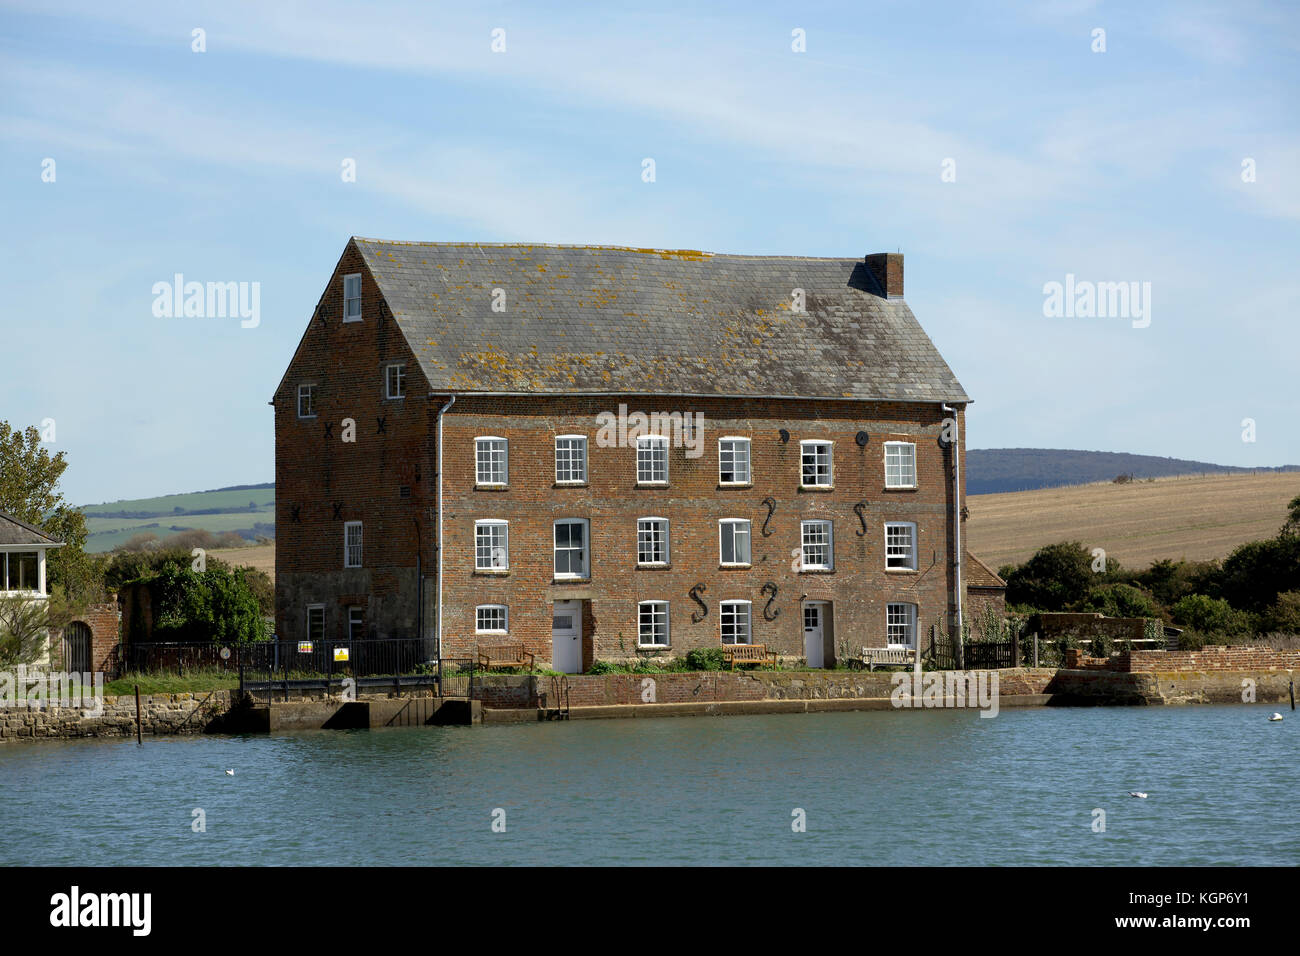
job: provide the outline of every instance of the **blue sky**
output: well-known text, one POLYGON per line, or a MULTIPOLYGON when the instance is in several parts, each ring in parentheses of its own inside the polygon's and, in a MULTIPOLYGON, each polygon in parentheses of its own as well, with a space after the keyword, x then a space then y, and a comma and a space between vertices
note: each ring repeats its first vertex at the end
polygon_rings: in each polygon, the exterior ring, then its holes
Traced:
POLYGON ((273 479, 272 394, 347 238, 602 243, 760 254, 851 256, 902 249, 908 302, 975 402, 968 415, 970 447, 1054 447, 1136 452, 1242 465, 1298 464, 1300 145, 1300 8, 1288 3, 791 3, 683 4, 401 3, 58 3, 0 3, 0 200, 7 309, 0 323, 0 417, 20 426, 54 418, 69 500, 87 503, 273 479), (242 329, 237 318, 155 318, 152 287, 178 273, 188 280, 261 283, 261 324, 242 329), (1043 285, 1072 275, 1090 282, 1151 282, 1150 327, 1121 318, 1045 318, 1043 285), (656 182, 642 182, 643 158, 655 159, 656 182), (505 29, 505 53, 491 51, 493 29, 505 29), (356 182, 339 175, 345 158, 356 159, 356 182), (193 52, 193 29, 205 30, 206 52, 193 52), (793 30, 805 31, 806 52, 792 51, 793 30), (43 160, 55 160, 55 181, 42 182, 43 160), (1241 440, 1245 418, 1255 420, 1255 442, 1241 440), (956 181, 942 179, 944 160, 955 161, 956 181))

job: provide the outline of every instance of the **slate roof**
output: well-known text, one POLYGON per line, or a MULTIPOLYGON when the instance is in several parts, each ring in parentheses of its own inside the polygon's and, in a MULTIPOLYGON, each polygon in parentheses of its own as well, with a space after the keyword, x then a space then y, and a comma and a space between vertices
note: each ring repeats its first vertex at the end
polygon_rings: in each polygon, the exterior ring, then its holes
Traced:
POLYGON ((63 543, 45 534, 38 528, 20 520, 6 512, 0 511, 0 546, 11 545, 35 545, 58 546, 63 543))
POLYGON ((434 392, 657 394, 970 402, 968 397, 902 298, 887 299, 862 260, 734 255, 618 247, 455 243, 412 243, 353 238, 434 392), (791 312, 792 289, 805 289, 806 314, 791 312), (492 312, 493 289, 504 290, 506 312, 492 312))

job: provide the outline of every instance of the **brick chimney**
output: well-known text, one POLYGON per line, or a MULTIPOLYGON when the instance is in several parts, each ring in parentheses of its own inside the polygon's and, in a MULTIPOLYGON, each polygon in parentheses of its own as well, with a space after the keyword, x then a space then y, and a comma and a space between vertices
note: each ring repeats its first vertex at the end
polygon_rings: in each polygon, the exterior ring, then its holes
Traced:
POLYGON ((903 257, 901 253, 881 253, 866 255, 864 262, 888 298, 902 298, 904 293, 903 257))

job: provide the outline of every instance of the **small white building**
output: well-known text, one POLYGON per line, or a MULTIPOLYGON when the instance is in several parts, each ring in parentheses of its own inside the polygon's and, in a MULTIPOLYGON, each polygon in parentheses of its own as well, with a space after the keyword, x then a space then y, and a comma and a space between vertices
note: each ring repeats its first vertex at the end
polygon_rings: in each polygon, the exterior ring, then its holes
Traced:
POLYGON ((46 572, 46 553, 50 548, 62 547, 63 543, 48 536, 38 528, 0 510, 0 595, 25 595, 37 600, 45 600, 48 596, 46 572))
POLYGON ((62 542, 52 539, 40 529, 0 510, 0 597, 26 597, 34 601, 46 601, 48 597, 46 567, 48 549, 64 546, 62 542))

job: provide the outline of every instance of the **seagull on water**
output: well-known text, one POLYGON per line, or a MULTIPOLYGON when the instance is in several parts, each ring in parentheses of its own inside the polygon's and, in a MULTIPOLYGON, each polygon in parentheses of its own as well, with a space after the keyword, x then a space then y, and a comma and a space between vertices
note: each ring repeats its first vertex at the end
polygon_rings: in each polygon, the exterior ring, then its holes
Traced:
POLYGON ((1275 712, 1269 717, 1269 721, 1282 721, 1284 718, 1282 714, 1275 712))
POLYGON ((1149 794, 1145 792, 1139 791, 1130 791, 1129 794, 1132 797, 1144 799, 1148 798, 1149 794))
POLYGON ((235 770, 233 769, 226 769, 225 774, 229 776, 234 776, 235 774, 235 770))

